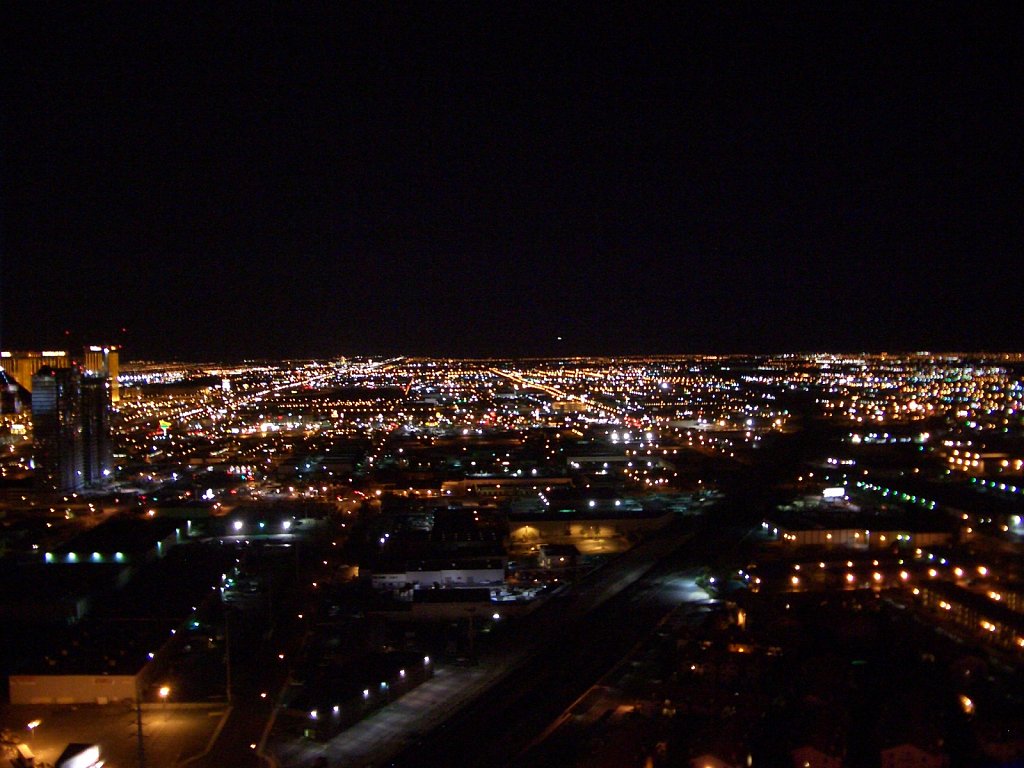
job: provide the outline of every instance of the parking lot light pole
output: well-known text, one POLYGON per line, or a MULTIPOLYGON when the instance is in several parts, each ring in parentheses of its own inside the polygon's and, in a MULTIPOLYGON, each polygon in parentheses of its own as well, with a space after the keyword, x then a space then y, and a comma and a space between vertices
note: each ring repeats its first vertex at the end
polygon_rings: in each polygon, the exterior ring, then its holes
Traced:
POLYGON ((231 652, 231 646, 229 628, 229 623, 230 612, 226 605, 224 608, 224 630, 225 652, 226 695, 228 704, 232 705, 231 652))
POLYGON ((28 723, 26 727, 29 731, 30 735, 30 744, 34 742, 34 737, 35 729, 42 723, 42 719, 35 719, 28 723))
POLYGON ((138 768, 145 768, 145 760, 143 734, 143 729, 141 691, 141 686, 137 675, 135 684, 136 692, 137 747, 138 753, 138 768))

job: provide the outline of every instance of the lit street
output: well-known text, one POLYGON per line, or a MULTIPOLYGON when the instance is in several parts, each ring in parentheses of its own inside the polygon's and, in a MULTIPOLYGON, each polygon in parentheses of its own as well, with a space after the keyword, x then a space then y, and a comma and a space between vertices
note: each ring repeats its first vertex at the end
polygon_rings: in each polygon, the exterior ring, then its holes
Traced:
POLYGON ((888 4, 205 3, 196 11, 147 3, 18 3, 4 7, 0 154, 0 768, 1021 768, 1024 764, 1024 414, 1021 182, 1020 9, 1012 3, 888 4))
MULTIPOLYGON (((379 765, 394 757, 399 765, 431 765, 447 750, 458 749, 450 740, 478 727, 488 734, 495 728, 511 729, 522 713, 506 704, 501 706, 502 715, 481 723, 475 713, 488 710, 496 701, 523 696, 523 686, 534 692, 548 676, 565 674, 569 666, 559 667, 552 659, 562 657, 558 649, 568 634, 584 645, 572 644, 580 656, 570 664, 574 670, 572 680, 553 685, 553 690, 568 691, 615 662, 619 654, 659 617, 682 602, 707 600, 707 594, 693 583, 693 569, 673 570, 666 564, 682 557, 681 563, 698 551, 698 541, 715 538, 722 534, 702 534, 696 539, 689 533, 659 536, 616 560, 566 594, 558 595, 496 639, 497 646, 482 656, 477 667, 438 667, 436 677, 322 745, 298 740, 272 743, 269 749, 283 766, 299 768, 320 755, 328 757, 331 765, 379 765), (599 649, 590 644, 604 638, 615 638, 599 649)), ((472 743, 482 750, 487 741, 474 739, 472 743)), ((467 760, 477 760, 468 752, 462 756, 467 760)), ((501 752, 488 748, 488 755, 501 752)))

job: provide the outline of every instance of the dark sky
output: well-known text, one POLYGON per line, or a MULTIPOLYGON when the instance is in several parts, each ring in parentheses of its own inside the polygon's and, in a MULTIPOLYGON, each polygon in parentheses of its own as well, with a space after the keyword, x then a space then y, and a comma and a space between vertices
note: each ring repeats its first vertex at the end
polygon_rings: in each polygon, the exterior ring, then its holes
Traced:
POLYGON ((1024 348, 1022 142, 1024 131, 1021 25, 1015 5, 898 3, 791 5, 691 4, 669 13, 622 9, 600 17, 585 3, 571 19, 564 4, 417 3, 353 12, 347 4, 200 6, 102 3, 75 10, 23 2, 3 11, 0 171, 3 347, 48 347, 62 338, 124 340, 129 357, 197 359, 391 353, 473 355, 1024 348))

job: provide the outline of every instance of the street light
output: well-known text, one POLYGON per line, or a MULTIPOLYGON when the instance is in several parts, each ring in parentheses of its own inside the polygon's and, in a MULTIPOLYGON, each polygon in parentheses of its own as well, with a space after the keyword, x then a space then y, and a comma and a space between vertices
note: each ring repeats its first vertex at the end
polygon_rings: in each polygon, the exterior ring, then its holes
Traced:
POLYGON ((135 677, 136 728, 138 759, 138 768, 145 768, 145 752, 143 732, 142 699, 141 682, 139 678, 141 674, 141 670, 135 677))
POLYGON ((27 724, 26 726, 30 733, 30 744, 34 737, 34 732, 37 727, 42 724, 42 719, 35 719, 27 724))

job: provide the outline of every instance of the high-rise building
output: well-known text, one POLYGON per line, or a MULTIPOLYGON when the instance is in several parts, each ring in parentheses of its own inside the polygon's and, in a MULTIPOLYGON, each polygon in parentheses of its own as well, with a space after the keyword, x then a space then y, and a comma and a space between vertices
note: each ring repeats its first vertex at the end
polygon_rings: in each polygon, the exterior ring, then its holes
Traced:
MULTIPOLYGON (((60 350, 46 350, 42 351, 0 351, 0 368, 12 379, 27 391, 32 392, 32 377, 44 366, 55 367, 66 367, 72 364, 67 352, 60 350)), ((110 381, 111 402, 116 404, 120 401, 119 374, 119 361, 120 347, 116 345, 90 345, 83 350, 84 372, 88 375, 108 377, 110 381)))
POLYGON ((119 383, 119 357, 120 347, 113 345, 92 345, 84 349, 84 367, 87 374, 107 377, 110 382, 111 403, 117 404, 120 400, 119 383))
POLYGON ((38 488, 45 491, 71 491, 100 484, 111 475, 112 463, 110 383, 106 376, 84 375, 79 367, 61 368, 43 367, 32 378, 32 415, 34 439, 34 461, 38 488))
POLYGON ((23 388, 31 392, 33 385, 32 376, 44 366, 67 366, 67 353, 63 351, 47 350, 42 352, 30 351, 6 351, 0 352, 0 367, 23 388))
POLYGON ((34 459, 37 487, 45 491, 73 491, 84 487, 85 473, 83 459, 81 377, 78 368, 53 368, 46 366, 38 370, 32 378, 32 415, 34 442, 34 459))
POLYGON ((85 375, 80 378, 83 463, 84 481, 87 486, 96 485, 103 482, 112 473, 112 448, 110 422, 111 408, 112 380, 104 376, 85 375))

